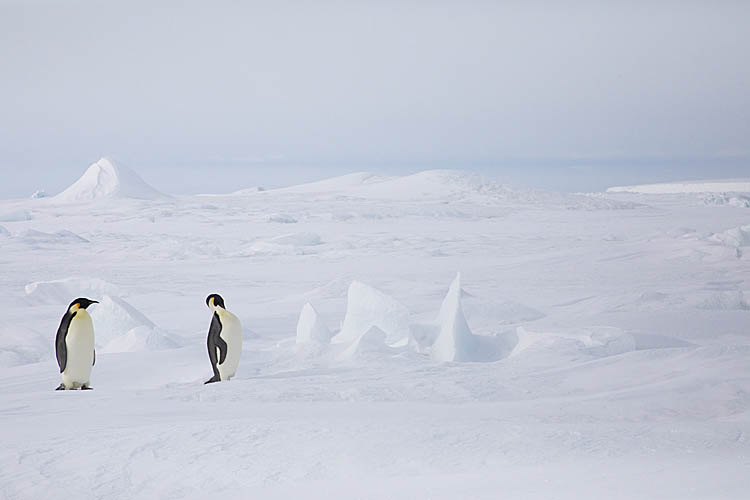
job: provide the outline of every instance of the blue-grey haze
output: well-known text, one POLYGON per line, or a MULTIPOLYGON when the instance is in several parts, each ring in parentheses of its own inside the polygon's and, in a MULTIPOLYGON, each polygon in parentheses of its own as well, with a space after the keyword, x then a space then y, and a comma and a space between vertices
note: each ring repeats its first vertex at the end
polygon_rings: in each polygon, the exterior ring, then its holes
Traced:
POLYGON ((61 190, 101 156, 109 155, 131 166, 156 187, 169 192, 229 191, 252 185, 285 185, 358 170, 397 173, 434 168, 465 168, 501 179, 550 189, 593 190, 616 184, 676 179, 750 176, 750 2, 426 2, 323 1, 317 2, 127 2, 0 0, 0 197, 24 196, 41 186, 51 192, 61 190))

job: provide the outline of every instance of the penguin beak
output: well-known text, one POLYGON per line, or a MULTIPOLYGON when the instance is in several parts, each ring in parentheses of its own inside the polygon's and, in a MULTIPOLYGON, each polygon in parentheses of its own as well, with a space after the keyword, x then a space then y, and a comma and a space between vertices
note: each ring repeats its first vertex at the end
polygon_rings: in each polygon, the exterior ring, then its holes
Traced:
POLYGON ((93 300, 92 299, 91 303, 99 303, 99 301, 93 300))

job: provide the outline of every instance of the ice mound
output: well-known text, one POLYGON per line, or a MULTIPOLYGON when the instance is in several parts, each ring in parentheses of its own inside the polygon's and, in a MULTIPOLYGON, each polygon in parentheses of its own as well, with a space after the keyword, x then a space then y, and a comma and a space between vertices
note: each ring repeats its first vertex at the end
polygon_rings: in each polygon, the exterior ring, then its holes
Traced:
POLYGON ((740 208, 750 208, 750 196, 738 194, 734 195, 727 193, 705 193, 701 198, 704 204, 709 205, 728 205, 740 208))
POLYGON ((101 352, 129 352, 141 350, 152 350, 177 347, 178 343, 170 336, 163 332, 144 315, 127 302, 117 296, 104 295, 98 304, 93 305, 89 310, 94 323, 96 342, 97 348, 101 347, 101 352))
POLYGON ((430 355, 433 360, 442 361, 474 361, 477 357, 477 343, 474 336, 470 330, 463 313, 461 303, 461 291, 460 274, 459 272, 451 284, 447 294, 443 301, 438 318, 440 329, 438 336, 431 348, 430 355))
POLYGON ((557 360, 580 361, 617 355, 636 350, 636 342, 633 336, 615 327, 589 327, 577 329, 565 329, 548 332, 534 332, 520 326, 517 330, 518 342, 510 356, 533 355, 550 361, 557 360))
POLYGON ((15 210, 8 212, 0 213, 0 222, 20 222, 32 220, 32 215, 28 210, 24 210, 15 210))
POLYGON ((321 244, 322 240, 320 236, 314 233, 306 232, 280 235, 267 240, 260 240, 252 243, 248 250, 249 255, 264 255, 291 254, 304 255, 310 253, 314 253, 307 247, 313 247, 321 244))
POLYGON ((88 243, 90 241, 68 230, 62 230, 54 233, 50 233, 34 230, 25 230, 17 234, 16 238, 21 241, 32 246, 45 245, 67 244, 84 243, 88 243))
POLYGON ((310 303, 306 303, 302 308, 297 325, 296 334, 296 345, 309 344, 326 344, 330 343, 331 333, 324 323, 315 309, 310 303))
POLYGON ((277 189, 272 191, 287 193, 321 193, 347 190, 360 186, 380 182, 389 178, 375 175, 368 172, 357 172, 345 175, 314 182, 277 189))
POLYGON ((246 188, 235 191, 230 194, 233 196, 245 196, 259 193, 265 191, 265 188, 260 186, 255 186, 246 188))
POLYGON ((297 219, 290 215, 284 214, 271 214, 266 217, 266 222, 281 223, 298 223, 297 219))
POLYGON ((45 190, 41 189, 40 190, 36 190, 30 197, 32 199, 37 199, 49 197, 45 190))
POLYGON ((736 248, 750 246, 750 225, 742 226, 734 228, 712 235, 710 239, 727 246, 736 248))
POLYGON ((25 286, 25 293, 34 303, 49 304, 63 304, 67 305, 72 300, 78 297, 84 297, 96 300, 105 295, 116 295, 119 293, 116 286, 98 278, 75 277, 59 280, 33 282, 25 286))
POLYGON ((322 240, 320 236, 314 233, 306 232, 301 233, 296 233, 281 235, 273 238, 269 240, 269 243, 280 245, 307 246, 313 246, 321 244, 322 240))
POLYGON ((353 281, 349 287, 347 295, 347 309, 341 330, 333 339, 333 343, 354 343, 375 325, 386 334, 386 343, 391 345, 408 341, 409 335, 409 320, 410 314, 407 308, 391 297, 378 290, 358 281, 353 281))
POLYGON ((130 198, 152 200, 166 197, 145 182, 131 169, 119 164, 108 158, 103 158, 91 165, 77 181, 55 197, 53 200, 67 202, 84 202, 104 198, 130 198))
POLYGON ((10 233, 5 227, 1 226, 0 227, 0 237, 9 237, 10 235, 10 233))
POLYGON ((694 193, 703 193, 750 192, 750 180, 746 179, 741 179, 737 180, 722 180, 681 182, 611 187, 606 190, 610 193, 624 192, 648 194, 671 194, 694 193))
POLYGON ((384 355, 392 355, 398 353, 398 350, 388 346, 386 341, 388 335, 382 330, 376 326, 372 326, 358 339, 338 355, 338 360, 364 360, 381 358, 384 355))
MULTIPOLYGON (((418 199, 471 201, 494 204, 502 203, 564 206, 573 209, 586 209, 590 210, 634 208, 638 204, 585 196, 555 193, 511 187, 471 172, 444 169, 446 170, 429 170, 405 176, 378 176, 367 173, 356 173, 312 183, 275 190, 273 192, 305 194, 316 193, 325 194, 330 197, 393 200, 414 200, 418 199)), ((464 217, 459 211, 452 211, 454 217, 464 217)), ((374 217, 381 217, 381 214, 370 214, 374 217)), ((369 214, 358 214, 364 218, 369 214)), ((431 207, 428 212, 435 212, 431 207)))

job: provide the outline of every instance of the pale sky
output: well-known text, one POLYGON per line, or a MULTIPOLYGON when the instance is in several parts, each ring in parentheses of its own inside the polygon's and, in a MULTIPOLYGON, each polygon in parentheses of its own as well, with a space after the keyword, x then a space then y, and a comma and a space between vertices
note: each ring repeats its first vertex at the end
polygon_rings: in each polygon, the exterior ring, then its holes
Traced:
POLYGON ((355 2, 172 2, 0 1, 0 197, 26 196, 40 187, 55 193, 74 181, 88 165, 106 154, 126 163, 156 187, 167 192, 224 192, 252 185, 283 185, 359 170, 399 173, 434 168, 465 168, 512 181, 553 189, 598 189, 610 184, 676 179, 750 176, 750 2, 355 2))

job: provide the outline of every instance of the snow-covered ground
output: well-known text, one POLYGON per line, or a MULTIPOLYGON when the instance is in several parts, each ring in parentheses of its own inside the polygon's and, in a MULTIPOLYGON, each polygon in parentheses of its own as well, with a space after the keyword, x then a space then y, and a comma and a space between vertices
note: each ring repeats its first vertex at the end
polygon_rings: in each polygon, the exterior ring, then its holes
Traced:
POLYGON ((570 498, 745 499, 750 486, 750 208, 731 199, 747 199, 748 193, 659 195, 620 193, 570 195, 515 189, 460 172, 430 171, 403 177, 383 177, 362 173, 282 190, 245 189, 230 195, 167 196, 144 184, 134 172, 104 158, 60 196, 0 202, 0 485, 0 499, 62 498, 452 498, 565 499, 570 498), (96 330, 98 354, 90 391, 53 391, 60 381, 52 341, 67 303, 80 295, 101 301, 90 308, 96 330), (235 380, 203 386, 211 374, 204 341, 211 317, 203 299, 218 292, 244 325, 243 357, 235 380))

